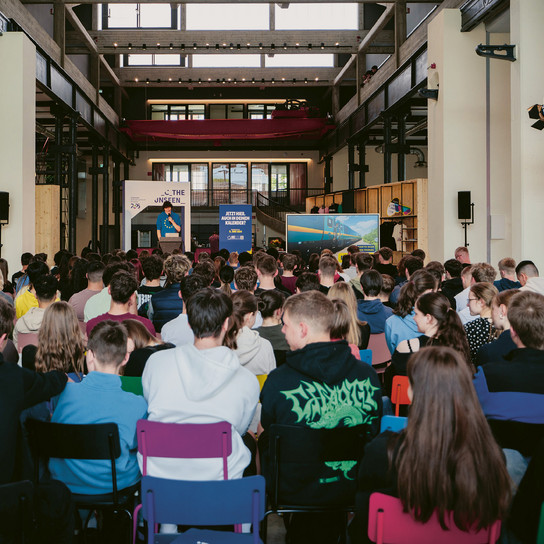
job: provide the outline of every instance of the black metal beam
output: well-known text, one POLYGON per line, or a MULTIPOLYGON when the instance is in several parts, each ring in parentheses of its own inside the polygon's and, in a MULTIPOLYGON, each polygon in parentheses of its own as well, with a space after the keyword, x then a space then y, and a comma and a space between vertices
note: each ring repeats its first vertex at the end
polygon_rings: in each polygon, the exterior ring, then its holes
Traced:
POLYGON ((68 228, 68 249, 72 254, 77 254, 76 241, 76 217, 78 201, 77 202, 78 190, 78 179, 77 156, 77 130, 78 116, 73 114, 70 118, 70 145, 74 148, 69 156, 70 172, 68 189, 69 193, 68 228))

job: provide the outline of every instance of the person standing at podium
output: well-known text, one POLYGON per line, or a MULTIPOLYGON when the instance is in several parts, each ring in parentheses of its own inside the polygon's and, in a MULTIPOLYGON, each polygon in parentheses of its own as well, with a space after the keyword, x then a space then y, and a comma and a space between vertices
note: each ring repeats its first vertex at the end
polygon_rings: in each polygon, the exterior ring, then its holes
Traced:
POLYGON ((179 215, 172 211, 172 203, 166 200, 163 204, 163 211, 158 216, 156 225, 157 227, 157 237, 160 241, 161 238, 166 236, 170 233, 180 233, 181 229, 181 219, 179 215))

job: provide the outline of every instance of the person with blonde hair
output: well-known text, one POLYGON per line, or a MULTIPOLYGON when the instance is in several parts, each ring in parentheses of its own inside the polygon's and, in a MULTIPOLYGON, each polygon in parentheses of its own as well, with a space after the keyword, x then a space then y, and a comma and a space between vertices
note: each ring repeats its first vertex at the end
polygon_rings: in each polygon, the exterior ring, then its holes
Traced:
POLYGON ((346 337, 347 343, 356 345, 359 350, 367 348, 370 335, 370 326, 365 321, 360 321, 357 316, 357 299, 349 283, 345 282, 336 282, 330 289, 327 295, 329 299, 338 299, 345 302, 349 312, 349 331, 346 337))
POLYGON ((470 370, 461 354, 450 347, 424 347, 410 358, 407 371, 410 384, 409 395, 412 400, 407 426, 401 433, 383 433, 366 446, 359 473, 356 517, 350 528, 351 542, 355 544, 366 542, 369 498, 373 492, 379 491, 399 498, 405 511, 423 524, 436 514, 442 526, 451 522, 458 528, 465 531, 487 527, 497 520, 506 519, 510 505, 511 484, 502 452, 495 440, 481 409, 473 384, 470 370))
POLYGON ((498 293, 497 289, 490 283, 484 282, 478 282, 471 286, 469 294, 469 309, 472 316, 478 317, 465 325, 465 330, 469 344, 472 363, 476 364, 478 360, 477 355, 479 350, 482 346, 491 342, 496 338, 496 330, 493 324, 491 307, 493 299, 498 293))

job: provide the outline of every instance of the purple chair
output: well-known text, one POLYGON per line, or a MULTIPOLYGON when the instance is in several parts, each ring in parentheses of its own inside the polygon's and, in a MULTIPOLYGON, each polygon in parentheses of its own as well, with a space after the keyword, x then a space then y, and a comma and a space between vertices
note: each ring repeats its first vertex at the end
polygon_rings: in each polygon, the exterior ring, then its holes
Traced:
POLYGON ((148 543, 193 544, 197 543, 218 544, 262 544, 259 534, 259 523, 264 518, 265 500, 265 480, 261 475, 226 481, 192 481, 170 480, 144 476, 142 480, 142 513, 148 524, 148 543), (239 533, 193 528, 181 534, 168 535, 156 534, 156 523, 168 523, 197 526, 220 526, 252 523, 252 533, 239 533))
POLYGON ((373 493, 370 498, 368 530, 368 536, 371 541, 377 544, 409 544, 415 542, 419 544, 494 544, 500 535, 501 521, 496 521, 491 525, 478 531, 472 531, 468 532, 460 530, 453 522, 453 516, 447 521, 448 529, 444 530, 440 525, 437 515, 433 514, 430 520, 424 523, 414 520, 410 514, 403 511, 402 502, 397 498, 379 493, 373 493))
MULTIPOLYGON (((223 472, 224 480, 228 480, 228 457, 232 451, 232 428, 230 423, 224 422, 205 424, 189 424, 167 423, 140 419, 137 423, 137 434, 138 450, 142 456, 142 475, 147 477, 147 457, 153 457, 189 459, 202 458, 223 458, 223 472)), ((134 512, 134 543, 137 527, 137 514, 143 505, 138 505, 134 512)))

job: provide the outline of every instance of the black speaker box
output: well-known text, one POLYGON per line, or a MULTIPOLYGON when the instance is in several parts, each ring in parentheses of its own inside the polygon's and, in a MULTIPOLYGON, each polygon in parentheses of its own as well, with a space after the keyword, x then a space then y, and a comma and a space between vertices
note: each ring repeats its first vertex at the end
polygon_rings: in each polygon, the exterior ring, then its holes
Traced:
POLYGON ((0 192, 0 222, 9 222, 9 192, 0 192))
POLYGON ((342 209, 343 213, 355 213, 355 209, 354 190, 349 191, 344 191, 342 197, 342 209))
POLYGON ((471 191, 458 191, 458 219, 467 219, 467 220, 471 219, 471 191))

